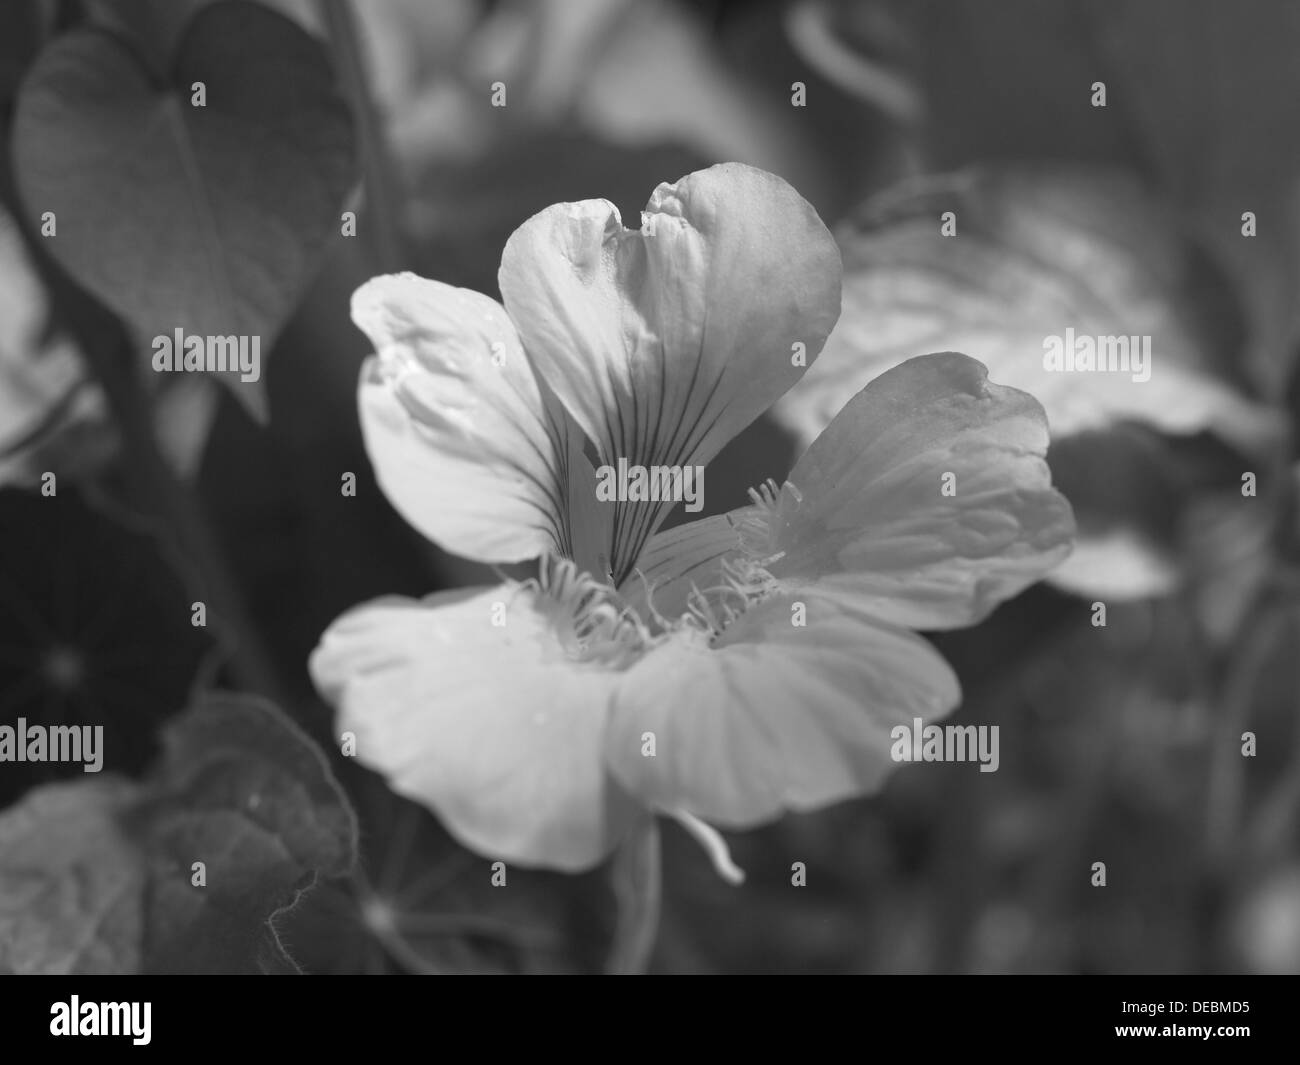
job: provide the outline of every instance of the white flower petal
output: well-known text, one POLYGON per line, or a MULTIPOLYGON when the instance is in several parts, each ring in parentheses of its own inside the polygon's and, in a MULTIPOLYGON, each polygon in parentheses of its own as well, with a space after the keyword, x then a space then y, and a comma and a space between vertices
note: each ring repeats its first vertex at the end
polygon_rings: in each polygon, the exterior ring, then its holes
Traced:
POLYGON ((806 810, 877 790, 891 769, 890 729, 920 716, 928 722, 948 714, 961 698, 957 680, 940 655, 924 639, 873 619, 848 603, 825 598, 812 589, 804 593, 776 595, 757 605, 726 629, 711 648, 702 638, 684 634, 666 641, 622 675, 607 733, 606 752, 614 774, 628 790, 648 804, 663 810, 683 809, 704 820, 734 829, 773 819, 786 810, 806 810), (802 604, 805 626, 795 626, 796 604, 802 604), (649 733, 654 735, 654 755, 647 756, 649 733))
POLYGON ((334 622, 311 657, 310 672, 321 694, 338 709, 336 733, 354 732, 357 760, 384 775, 393 790, 432 809, 463 844, 491 858, 570 871, 590 867, 605 857, 624 831, 634 807, 608 776, 602 754, 607 716, 616 676, 603 667, 576 663, 559 646, 545 600, 523 586, 506 586, 441 593, 421 601, 392 597, 357 607, 334 622))
MULTIPOLYGON (((506 245, 499 277, 504 301, 536 366, 599 450, 602 462, 676 466, 703 464, 785 392, 804 371, 795 354, 801 344, 804 364, 812 364, 839 313, 840 254, 812 207, 780 178, 739 164, 724 164, 658 187, 649 200, 640 230, 624 230, 618 210, 609 201, 593 200, 550 207, 521 226, 506 245)), ((671 504, 617 504, 613 575, 620 584, 671 504)))
POLYGON ((1047 572, 1068 554, 1075 527, 1069 504, 1052 486, 1044 457, 1049 439, 1041 406, 1028 394, 990 383, 984 365, 963 355, 948 353, 917 357, 881 375, 852 399, 796 465, 769 525, 767 553, 783 555, 768 567, 785 589, 815 581, 820 591, 842 593, 882 619, 910 628, 939 629, 970 625, 1047 572))
MULTIPOLYGON (((406 520, 445 550, 482 562, 513 562, 534 558, 554 548, 567 556, 595 559, 596 543, 574 543, 567 502, 572 492, 594 495, 594 475, 582 454, 583 436, 553 396, 537 381, 504 308, 486 296, 407 274, 374 278, 353 295, 353 319, 375 344, 377 355, 362 367, 359 401, 365 443, 383 491, 406 520)), ((585 533, 595 541, 600 533, 594 527, 585 533)))

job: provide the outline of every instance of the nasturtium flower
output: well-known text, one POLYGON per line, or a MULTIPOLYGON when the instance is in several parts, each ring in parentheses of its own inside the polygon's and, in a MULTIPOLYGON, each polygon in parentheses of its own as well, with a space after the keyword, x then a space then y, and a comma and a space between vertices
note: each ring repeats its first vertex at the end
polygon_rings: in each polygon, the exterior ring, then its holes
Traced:
POLYGON ((956 353, 921 356, 882 375, 848 403, 785 479, 751 491, 751 506, 658 532, 671 503, 597 501, 594 463, 702 465, 786 391, 820 350, 839 313, 841 257, 814 209, 778 177, 730 163, 658 187, 635 231, 606 200, 556 205, 525 221, 505 246, 499 279, 504 303, 412 275, 374 278, 355 293, 352 316, 376 346, 362 373, 359 401, 365 441, 384 493, 417 529, 449 551, 490 563, 539 559, 537 578, 416 598, 389 597, 354 608, 330 626, 310 662, 315 683, 356 738, 356 755, 400 792, 432 809, 464 844, 493 857, 574 871, 598 863, 648 809, 703 826, 742 827, 873 791, 890 771, 890 727, 945 715, 960 701, 957 678, 931 645, 911 630, 968 626, 1042 575, 1068 553, 1074 524, 1068 504, 1050 485, 1044 412, 1030 395, 990 383, 982 364, 956 353))

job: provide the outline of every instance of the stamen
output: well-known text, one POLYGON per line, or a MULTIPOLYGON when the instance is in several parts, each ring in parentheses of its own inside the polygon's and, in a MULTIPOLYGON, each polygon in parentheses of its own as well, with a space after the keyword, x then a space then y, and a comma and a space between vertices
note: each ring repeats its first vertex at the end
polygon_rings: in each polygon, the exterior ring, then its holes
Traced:
POLYGON ((644 592, 647 609, 656 625, 662 630, 666 630, 671 627, 671 622, 658 611, 653 601, 653 594, 658 584, 652 585, 641 569, 637 567, 632 571, 640 579, 644 592))
POLYGON ((755 505, 766 510, 776 509, 780 493, 780 488, 773 478, 769 478, 757 488, 750 488, 747 493, 755 505))
POLYGON ((733 862, 726 842, 718 831, 686 811, 680 809, 668 812, 702 847, 713 865, 715 870, 722 879, 733 886, 742 885, 745 879, 745 873, 733 862))
POLYGON ((770 555, 773 562, 780 555, 772 556, 771 549, 775 533, 782 518, 783 501, 790 498, 796 508, 802 503, 802 496, 791 482, 787 481, 780 486, 770 478, 759 486, 748 491, 753 506, 734 522, 745 554, 756 560, 770 555))
POLYGON ((788 481, 779 487, 771 478, 748 493, 754 505, 731 522, 737 531, 740 551, 738 556, 721 560, 721 582, 703 590, 693 585, 687 600, 687 611, 678 627, 685 626, 705 631, 714 639, 751 607, 777 592, 781 584, 768 568, 785 556, 785 551, 773 551, 776 523, 785 520, 782 512, 790 503, 796 508, 802 503, 802 494, 788 481))
POLYGON ((570 656, 580 661, 595 661, 618 667, 628 664, 647 650, 656 640, 642 621, 621 599, 613 588, 582 571, 570 560, 547 554, 540 559, 536 588, 550 605, 560 642, 570 656))

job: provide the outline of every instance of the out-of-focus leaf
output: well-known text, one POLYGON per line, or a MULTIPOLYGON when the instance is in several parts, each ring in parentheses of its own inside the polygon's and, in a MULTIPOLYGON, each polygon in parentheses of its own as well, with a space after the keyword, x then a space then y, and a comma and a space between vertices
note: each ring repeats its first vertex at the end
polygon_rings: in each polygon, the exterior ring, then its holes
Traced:
POLYGON ((1128 178, 1105 172, 1029 168, 1004 171, 975 169, 907 184, 874 199, 838 233, 845 260, 843 314, 825 349, 797 386, 778 403, 773 414, 807 447, 849 399, 877 374, 919 353, 960 350, 986 363, 992 381, 1026 390, 1043 404, 1053 436, 1051 464, 1079 519, 1079 546, 1051 579, 1072 590, 1130 598, 1165 593, 1179 581, 1184 524, 1179 516, 1191 489, 1177 456, 1164 454, 1158 439, 1132 454, 1123 439, 1105 436, 1129 424, 1184 442, 1205 433, 1244 453, 1265 454, 1282 438, 1284 427, 1275 411, 1248 398, 1227 367, 1242 338, 1233 326, 1236 307, 1196 245, 1128 178), (1149 380, 1131 371, 1060 371, 1044 365, 1050 337, 1068 345, 1068 329, 1077 337, 1150 337, 1149 380), (956 235, 943 236, 944 212, 951 212, 956 235))
POLYGON ((1235 452, 1204 435, 1188 439, 1166 437, 1130 422, 1102 431, 1086 432, 1054 441, 1048 456, 1055 486, 1072 501, 1079 535, 1074 552, 1048 578, 1058 588, 1111 601, 1167 595, 1186 580, 1205 631, 1216 639, 1228 638, 1264 574, 1269 559, 1268 540, 1274 505, 1270 501, 1277 489, 1261 464, 1246 462, 1235 452), (1246 465, 1261 465, 1257 497, 1242 496, 1241 474, 1246 465))
POLYGON ((787 8, 785 26, 790 42, 797 52, 824 77, 845 92, 859 98, 900 123, 911 126, 923 118, 924 102, 906 61, 915 61, 916 48, 905 32, 898 15, 888 4, 840 2, 833 0, 799 0, 787 8))
MULTIPOLYGON (((506 0, 474 25, 459 4, 414 5, 401 3, 358 6, 391 142, 423 211, 459 211, 460 201, 440 202, 434 197, 443 171, 454 166, 497 181, 521 142, 583 139, 604 150, 689 154, 705 161, 742 161, 779 173, 817 205, 839 188, 819 140, 800 110, 772 105, 790 90, 755 84, 724 54, 702 17, 668 0, 506 0), (442 32, 441 46, 423 48, 419 66, 411 44, 442 32), (493 106, 491 85, 505 84, 508 106, 493 106)), ((507 169, 527 201, 533 167, 507 169)), ((579 158, 565 168, 570 179, 590 176, 579 158)), ((527 215, 519 208, 512 229, 527 215)))
MULTIPOLYGON (((111 485, 87 485, 76 491, 59 479, 57 496, 10 490, 0 494, 0 725, 24 716, 30 726, 105 726, 102 776, 114 771, 137 777, 155 761, 159 728, 183 708, 198 672, 211 668, 220 654, 210 629, 190 625, 191 603, 202 596, 203 582, 156 521, 132 511, 110 493, 111 485)), ((0 810, 33 788, 70 775, 84 779, 80 765, 30 761, 0 763, 0 810)))
POLYGON ((1073 551, 1049 576, 1051 584, 1079 595, 1102 598, 1106 601, 1147 598, 1168 594, 1180 584, 1179 549, 1182 533, 1179 517, 1186 500, 1169 468, 1175 458, 1155 435, 1127 425, 1107 431, 1089 431, 1054 441, 1048 456, 1055 486, 1070 500, 1076 515, 1077 540, 1073 551))
MULTIPOLYGON (((1295 100, 1300 91, 1300 70, 1294 60, 1300 47, 1300 7, 1271 0, 1239 0, 1229 7, 1211 0, 1156 0, 1119 6, 1095 0, 1081 4, 1090 19, 1096 50, 1107 59, 1107 74, 1118 83, 1119 91, 1110 97, 1127 113, 1136 117, 1166 187, 1183 203, 1226 207, 1254 194, 1287 188, 1300 173, 1300 139, 1295 136, 1295 100)), ((1239 219, 1232 213, 1223 221, 1228 231, 1240 237, 1239 219)))
MULTIPOLYGON (((1235 276, 1250 325, 1245 357, 1258 381, 1271 397, 1280 383, 1300 319, 1294 295, 1300 282, 1300 214, 1295 199, 1300 181, 1300 138, 1294 136, 1296 101, 1300 96, 1300 7, 1275 0, 1244 0, 1228 5, 1212 0, 1164 0, 1119 4, 1103 0, 912 0, 891 6, 904 15, 913 37, 914 69, 927 103, 927 120, 921 132, 929 162, 940 169, 993 160, 1046 160, 1122 164, 1150 179, 1164 201, 1184 215, 1235 276), (1259 235, 1246 239, 1241 232, 1243 211, 1256 212, 1259 235), (1094 84, 1106 85, 1105 107, 1092 106, 1094 84)), ((841 0, 837 7, 850 10, 873 5, 841 0)))
MULTIPOLYGON (((237 1, 211 4, 197 15, 182 35, 166 84, 158 84, 130 46, 102 28, 87 28, 67 34, 42 53, 21 88, 14 130, 14 167, 25 206, 34 218, 50 210, 57 218, 57 236, 49 239, 50 250, 78 281, 125 318, 134 331, 142 366, 149 367, 152 338, 182 329, 190 336, 260 336, 263 356, 315 271, 324 243, 339 225, 339 210, 355 177, 355 155, 351 121, 320 45, 289 20, 261 6, 237 1), (205 86, 206 107, 192 106, 192 85, 205 86)), ((264 416, 264 378, 244 384, 237 373, 218 375, 253 414, 264 416)))
POLYGON ((275 922, 319 876, 342 875, 351 869, 356 849, 356 818, 320 751, 272 706, 257 699, 232 695, 210 695, 175 721, 167 732, 165 754, 147 782, 139 788, 111 777, 41 788, 0 818, 0 970, 31 972, 296 972, 296 967, 279 943, 275 922), (203 862, 203 884, 196 883, 196 862, 203 862))
POLYGON ((135 794, 135 786, 118 778, 106 777, 44 786, 29 793, 23 801, 0 815, 0 972, 23 974, 121 974, 137 972, 141 955, 142 909, 145 875, 142 859, 123 833, 115 818, 135 794))
POLYGON ((1207 430, 1244 449, 1252 451, 1275 441, 1281 428, 1272 412, 1249 400, 1215 368, 1224 356, 1204 314, 1193 249, 1139 188, 1120 175, 1067 172, 972 170, 902 186, 869 202, 859 216, 838 232, 845 263, 843 313, 822 355, 775 411, 806 446, 859 388, 881 372, 919 353, 959 350, 988 364, 991 380, 1028 391, 1044 405, 1054 439, 1132 419, 1179 436, 1207 430), (1124 372, 1059 372, 1044 368, 1045 343, 1049 337, 1064 337, 1068 328, 1077 336, 1151 337, 1150 379, 1143 382, 1124 372), (941 218, 949 210, 955 215, 956 236, 941 234, 941 218))
MULTIPOLYGON (((51 319, 51 300, 45 285, 35 269, 12 217, 0 206, 0 486, 36 487, 45 472, 81 479, 97 475, 121 455, 121 443, 104 390, 92 374, 75 340, 51 319)), ((182 477, 196 472, 216 413, 219 386, 206 375, 176 375, 159 377, 154 412, 159 442, 165 457, 182 477)))
POLYGON ((1242 496, 1239 484, 1235 490, 1201 496, 1190 503, 1185 516, 1187 563, 1195 593, 1195 606, 1202 628, 1209 638, 1225 646, 1239 630, 1253 602, 1274 571, 1273 537, 1275 508, 1269 499, 1277 489, 1266 472, 1257 497, 1242 496))
POLYGON ((1122 5, 1086 0, 1098 53, 1103 57, 1112 100, 1133 122, 1163 186, 1197 221, 1200 233, 1241 279, 1241 291, 1253 324, 1249 357, 1268 387, 1278 387, 1286 366, 1285 345, 1295 338, 1300 271, 1300 218, 1295 197, 1300 188, 1300 137, 1295 136, 1300 86, 1300 5, 1266 0, 1239 0, 1226 6, 1213 0, 1162 0, 1122 5), (1241 233, 1243 211, 1257 214, 1257 237, 1245 238, 1241 233))
MULTIPOLYGON (((801 110, 784 105, 789 103, 789 79, 771 98, 766 87, 750 81, 724 55, 702 21, 680 5, 666 1, 639 2, 625 4, 591 52, 592 62, 588 78, 572 83, 571 99, 580 123, 608 143, 631 148, 670 143, 687 147, 710 161, 741 161, 774 172, 786 179, 816 206, 829 199, 835 178, 825 169, 830 165, 801 110)), ((552 0, 551 8, 560 8, 562 0, 552 0)))
POLYGON ((86 0, 85 11, 88 24, 106 29, 129 46, 134 55, 159 80, 167 80, 172 57, 187 26, 199 11, 214 0, 86 0))
POLYGON ((212 694, 179 719, 165 735, 165 754, 145 802, 131 819, 151 859, 151 892, 145 936, 144 964, 147 971, 246 971, 286 965, 272 931, 276 915, 319 876, 339 876, 351 869, 356 845, 356 819, 319 749, 269 704, 247 697, 212 694), (206 887, 191 886, 191 865, 198 860, 206 863, 206 887))
MULTIPOLYGON (((1111 94, 1104 109, 1091 106, 1093 82, 1107 81, 1110 72, 1098 58, 1086 10, 1079 0, 923 0, 892 5, 906 19, 913 36, 914 70, 925 97, 926 120, 921 132, 930 165, 944 170, 978 161, 1044 160, 1113 163, 1131 162, 1139 147, 1132 143, 1133 130, 1117 117, 1123 104, 1111 94)), ((838 0, 840 8, 858 7, 854 0, 838 0)))
POLYGON ((1293 975, 1300 971, 1300 864, 1293 863, 1255 877, 1231 919, 1232 945, 1238 961, 1246 971, 1274 975, 1293 975))
POLYGON ((379 106, 385 109, 397 108, 407 103, 457 59, 481 15, 480 6, 473 0, 448 0, 435 4, 422 0, 390 0, 386 3, 353 5, 371 89, 379 106))
MULTIPOLYGON (((189 24, 201 10, 223 0, 83 0, 87 22, 104 28, 128 42, 139 59, 160 79, 166 80, 178 44, 189 24)), ((319 0, 255 0, 259 4, 283 15, 316 37, 324 36, 319 0)))
POLYGON ((429 811, 392 793, 379 776, 360 770, 348 779, 349 793, 357 799, 364 873, 350 880, 327 883, 305 896, 279 926, 288 951, 311 973, 405 972, 482 974, 595 971, 606 944, 612 902, 603 870, 574 875, 510 867, 507 891, 493 886, 488 862, 457 844, 429 811))
POLYGON ((106 401, 98 385, 94 383, 74 342, 63 333, 48 331, 51 300, 31 261, 13 218, 0 206, 0 484, 34 485, 45 471, 75 475, 93 472, 116 451, 117 437, 107 421, 106 401))
POLYGON ((54 0, 14 0, 0 7, 0 108, 6 108, 13 97, 26 66, 34 57, 52 26, 55 6, 54 0))

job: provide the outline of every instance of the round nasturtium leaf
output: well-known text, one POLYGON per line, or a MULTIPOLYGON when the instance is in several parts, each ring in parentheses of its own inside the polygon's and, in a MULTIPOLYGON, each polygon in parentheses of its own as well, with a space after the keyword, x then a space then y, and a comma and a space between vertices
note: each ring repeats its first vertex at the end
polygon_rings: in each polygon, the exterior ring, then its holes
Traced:
MULTIPOLYGON (((202 9, 181 36, 165 83, 152 76, 149 64, 122 39, 102 28, 80 28, 58 39, 40 55, 21 87, 14 124, 14 166, 29 226, 35 229, 54 215, 53 234, 45 237, 49 250, 77 281, 128 321, 142 366, 150 367, 154 336, 249 337, 257 337, 262 359, 317 268, 327 238, 339 232, 341 208, 357 174, 352 120, 321 45, 291 21, 253 2, 221 2, 202 9)), ((237 372, 215 371, 255 416, 265 415, 263 366, 254 381, 237 372)))

